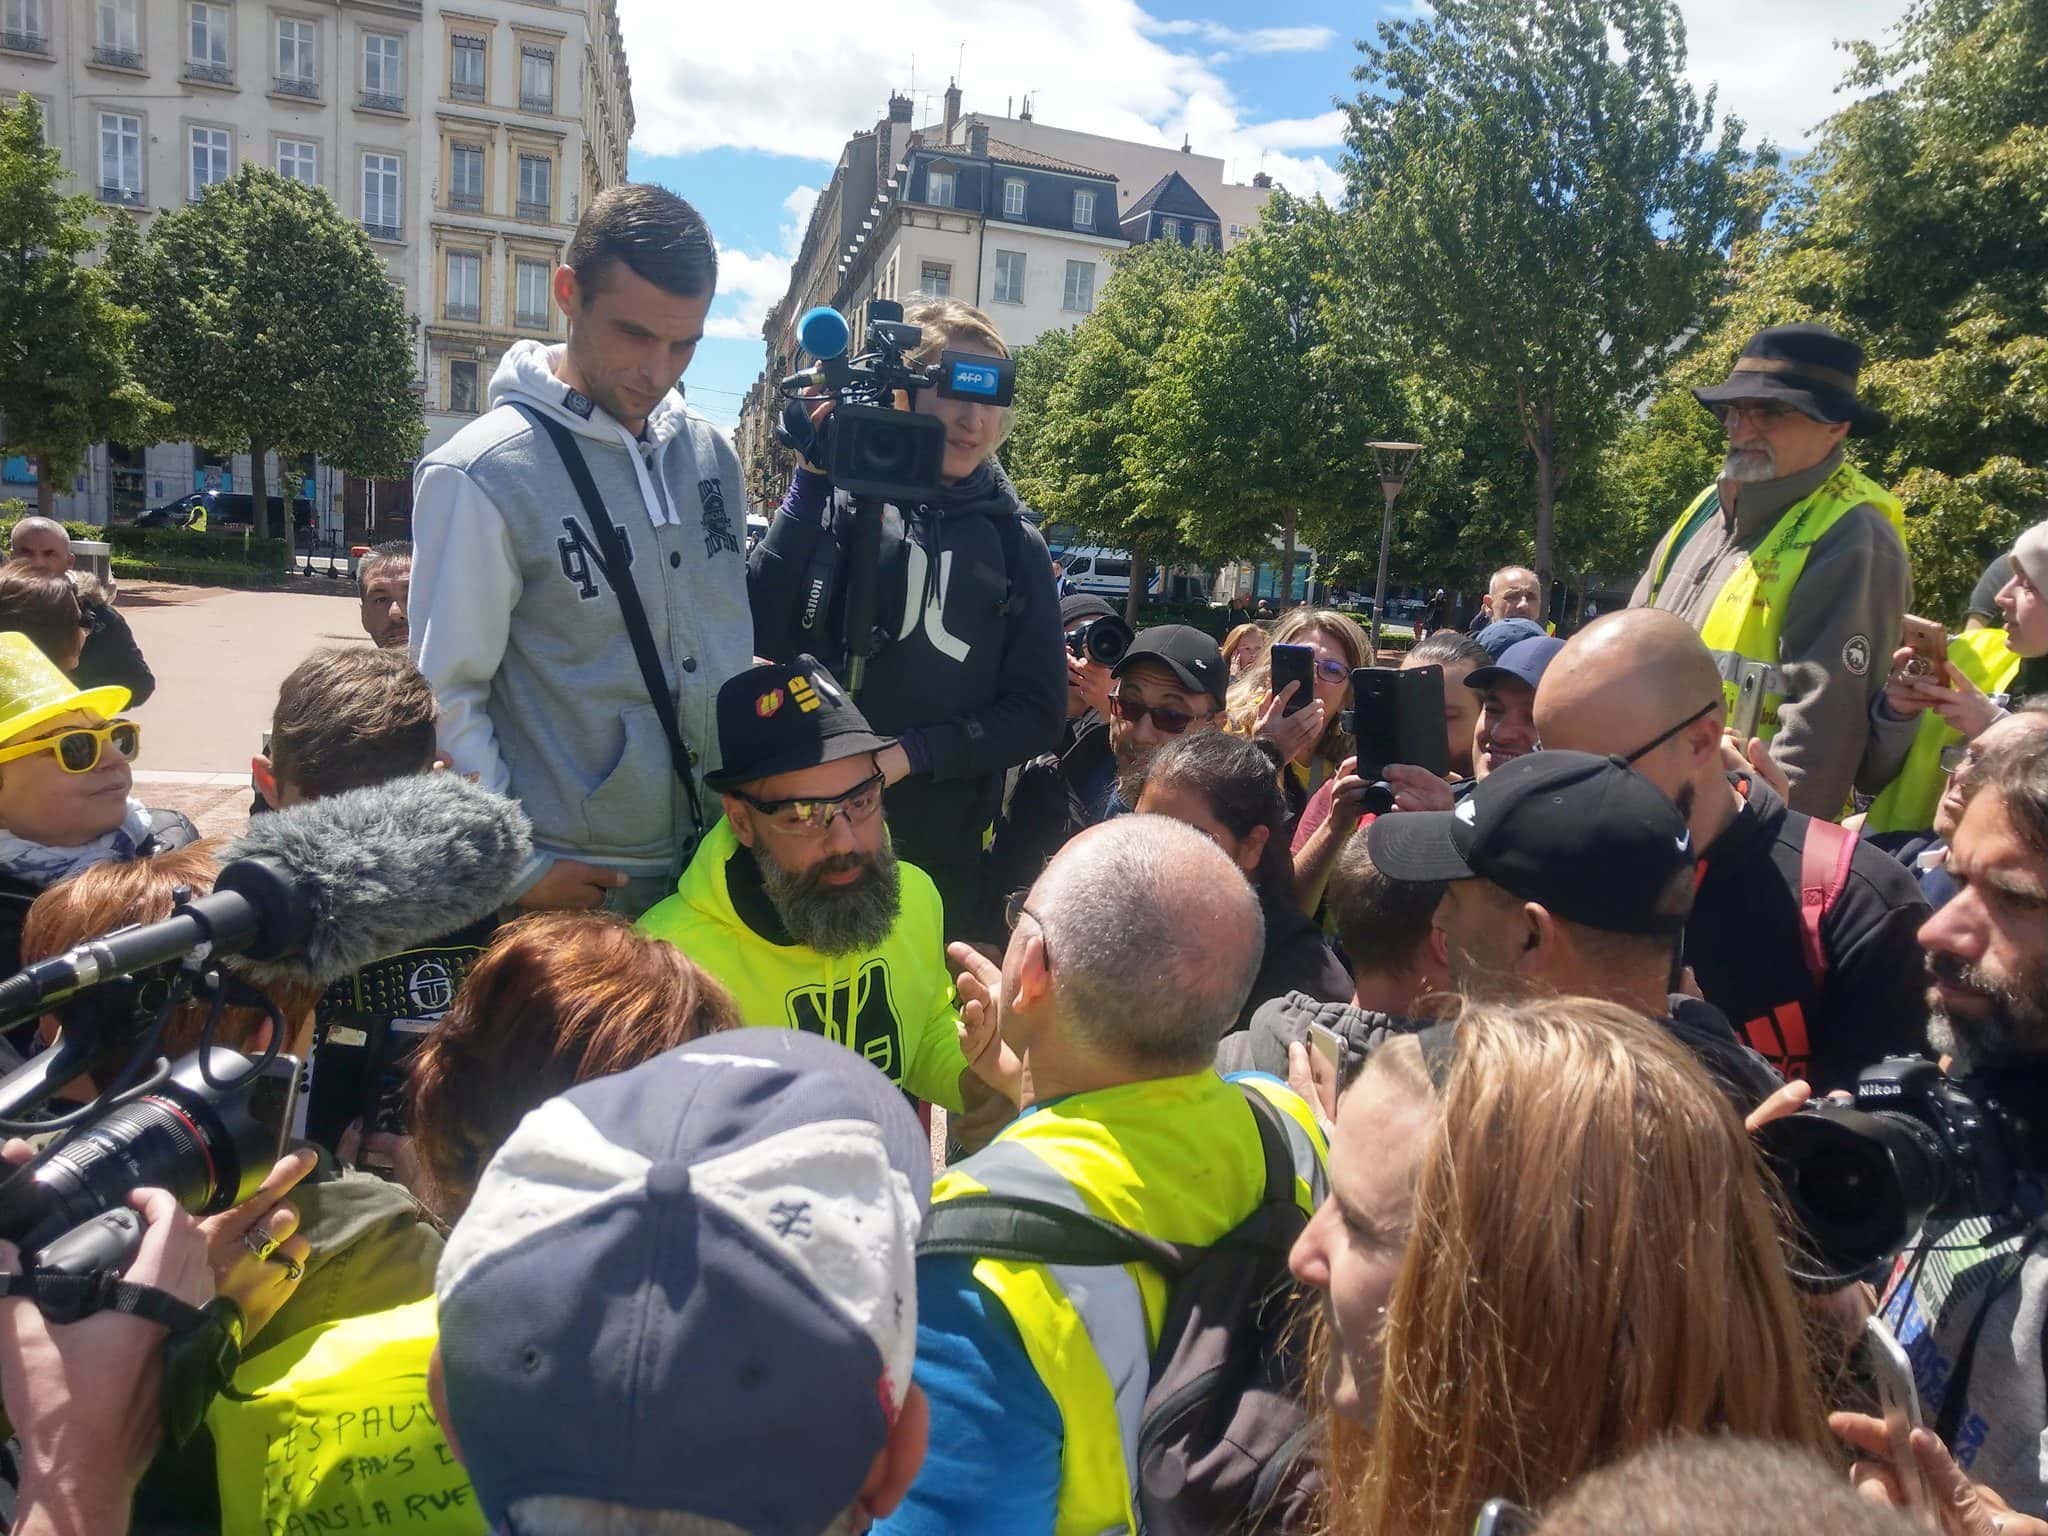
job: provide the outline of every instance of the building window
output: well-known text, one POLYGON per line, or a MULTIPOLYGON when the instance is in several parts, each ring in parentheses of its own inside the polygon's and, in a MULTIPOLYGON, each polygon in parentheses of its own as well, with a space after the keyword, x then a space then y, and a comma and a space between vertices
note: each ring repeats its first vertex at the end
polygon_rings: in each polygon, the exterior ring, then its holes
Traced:
POLYGON ((519 219, 545 221, 552 217, 552 160, 544 156, 521 154, 518 158, 518 187, 516 212, 519 219))
POLYGON ((1022 179, 1006 178, 1003 184, 1003 218, 1011 220, 1021 220, 1025 217, 1026 195, 1026 184, 1022 179))
POLYGON ((279 139, 276 145, 276 171, 281 177, 316 186, 319 182, 317 145, 313 142, 293 139, 279 139))
POLYGON ((314 22, 280 17, 277 22, 277 60, 275 84, 278 93, 309 98, 317 98, 316 31, 314 22))
POLYGON ((523 111, 551 114, 554 110, 554 51, 548 48, 528 46, 521 49, 520 106, 523 111))
POLYGON ((1213 233, 1210 225, 1198 223, 1191 226, 1192 245, 1199 249, 1206 249, 1212 246, 1213 240, 1213 233))
POLYGON ((1086 313, 1092 311, 1095 264, 1090 261, 1067 260, 1065 268, 1065 283, 1062 306, 1065 310, 1086 313))
POLYGON ((37 54, 47 53, 49 40, 44 0, 0 0, 0 46, 16 51, 37 54))
POLYGON ((951 270, 950 264, 926 262, 921 266, 920 291, 930 297, 939 298, 950 296, 951 270))
POLYGON ((1093 190, 1076 190, 1073 199, 1073 211, 1072 220, 1074 228, 1086 230, 1094 227, 1095 220, 1096 194, 1093 190))
POLYGON ((522 328, 546 330, 550 323, 550 274, 548 262, 520 257, 515 263, 515 324, 522 328))
POLYGON ((474 323, 481 320, 481 283, 482 259, 479 253, 472 251, 449 251, 446 260, 446 288, 445 315, 448 320, 474 323))
POLYGON ((126 204, 140 204, 143 196, 141 143, 141 119, 133 115, 103 112, 99 116, 100 197, 105 201, 126 204))
POLYGON ((362 157, 362 215, 364 224, 372 237, 396 241, 402 237, 401 204, 401 160, 396 154, 365 152, 362 157))
POLYGON ((226 129, 194 127, 189 132, 189 150, 190 176, 188 197, 196 201, 206 188, 228 180, 231 137, 226 129))
POLYGON ((477 409, 479 364, 475 360, 457 359, 449 362, 449 410, 457 414, 475 414, 477 409))
POLYGON ((227 83, 232 79, 229 52, 230 13, 226 6, 194 0, 188 7, 188 51, 187 74, 191 78, 227 83))
POLYGON ((363 40, 363 69, 362 106, 380 110, 398 111, 403 109, 404 100, 402 39, 394 34, 366 33, 363 40))
POLYGON ((483 211, 485 198, 485 151, 482 146, 465 143, 454 143, 450 151, 449 200, 450 209, 470 211, 483 211))
POLYGON ((1178 241, 1181 233, 1181 224, 1179 219, 1171 217, 1161 217, 1158 222, 1158 233, 1160 239, 1178 241))
POLYGON ((1241 225, 1233 223, 1228 226, 1229 237, 1233 240, 1243 239, 1246 229, 1241 225))
POLYGON ((451 69, 450 94, 457 99, 482 101, 486 93, 486 40, 480 36, 469 34, 454 34, 451 38, 451 69))
POLYGON ((992 295, 995 302, 1017 304, 1024 303, 1025 256, 1023 252, 998 250, 995 254, 994 281, 992 295))
POLYGON ((143 65, 140 35, 139 0, 98 0, 95 15, 93 62, 125 68, 140 69, 143 65))
POLYGON ((942 207, 956 207, 956 178, 953 172, 934 169, 927 171, 927 202, 942 207))

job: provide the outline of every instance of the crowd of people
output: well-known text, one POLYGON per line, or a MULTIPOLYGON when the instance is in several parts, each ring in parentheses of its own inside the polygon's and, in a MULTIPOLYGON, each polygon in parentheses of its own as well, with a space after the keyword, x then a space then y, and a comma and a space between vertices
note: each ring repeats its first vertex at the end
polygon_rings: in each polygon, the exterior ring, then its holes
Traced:
MULTIPOLYGON (((2048 700, 2048 521, 2000 551, 1968 615, 1913 616, 1899 502, 1847 462, 1842 440, 1869 427, 1853 344, 1807 324, 1766 330, 1701 402, 1728 431, 1725 469, 1660 539, 1632 605, 1556 635, 1534 571, 1499 570, 1468 633, 1437 603, 1412 647, 1379 656, 1353 618, 1311 606, 1136 627, 1098 598, 1061 594, 1043 538, 999 464, 1009 409, 920 389, 898 402, 943 430, 938 482, 874 510, 829 476, 830 398, 795 400, 784 424, 800 465, 759 546, 745 544, 738 460, 679 389, 717 286, 717 247, 688 203, 635 185, 593 199, 554 281, 570 339, 508 351, 483 414, 419 467, 412 546, 382 546, 359 566, 366 645, 317 651, 285 680, 252 775, 265 818, 447 772, 516 804, 532 850, 495 912, 325 984, 230 964, 221 994, 166 1008, 151 1050, 282 1051, 309 1063, 289 1146, 245 1200, 204 1214, 139 1188, 140 1244, 80 1317, 41 1309, 43 1256, 0 1242, 0 1363, 17 1531, 300 1533, 406 1528, 546 1536, 839 1532, 1840 1533, 2048 1536, 2047 1188, 2048 700), (871 581, 876 635, 848 636, 848 588, 871 581), (1855 1265, 1826 1263, 1844 1226, 1864 1240, 1855 1265)), ((0 932, 22 964, 167 915, 226 880, 222 846, 130 799, 146 667, 106 598, 71 581, 62 530, 27 519, 0 574, 0 932)), ((945 298, 909 305, 913 365, 1006 348, 988 315, 945 298)), ((127 1039, 53 1083, 49 1114, 101 1104, 131 1081, 127 1039)), ((82 1027, 65 1003, 16 1032, 14 1066, 82 1027)))

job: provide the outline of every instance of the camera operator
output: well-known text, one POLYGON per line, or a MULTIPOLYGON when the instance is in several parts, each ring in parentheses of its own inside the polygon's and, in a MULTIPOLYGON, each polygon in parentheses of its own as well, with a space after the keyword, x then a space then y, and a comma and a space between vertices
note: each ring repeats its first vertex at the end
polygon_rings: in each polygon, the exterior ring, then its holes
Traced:
POLYGON ((1118 776, 1110 731, 1112 669, 1130 648, 1133 634, 1106 601, 1090 595, 1072 595, 1061 600, 1061 618, 1066 640, 1068 681, 1067 720, 1057 749, 1032 759, 1016 771, 990 851, 990 886, 1004 895, 1028 888, 1056 852, 1075 834, 1105 818, 1118 776))
POLYGON ((1720 673, 1693 627, 1674 615, 1634 609, 1604 616, 1567 641, 1540 685, 1534 717, 1546 747, 1620 756, 1680 806, 1705 869, 1685 934, 1685 957, 1704 995, 1786 1078, 1805 1077, 1820 1092, 1850 1085, 1862 1068, 1888 1056, 1925 1051, 1925 1010, 1912 935, 1928 912, 1911 875, 1877 848, 1847 843, 1827 825, 1790 809, 1755 771, 1728 772, 1723 760, 1720 673))
POLYGON ((2024 1513, 2048 1514, 2048 1368, 2043 1359, 2043 1317, 2048 1314, 2048 1198, 2044 1198, 2041 1126, 2048 1118, 2048 760, 2034 740, 2000 742, 1976 765, 1948 861, 1959 893, 1922 926, 1933 1044, 1951 1057, 1950 1073, 1973 1078, 1979 1098, 1991 1098, 2030 1128, 2018 1155, 2017 1212, 1928 1223, 1899 1258, 1881 1312, 1911 1356, 1928 1422, 1974 1481, 1989 1485, 2024 1513))
MULTIPOLYGON (((1051 564, 1041 536, 994 457, 1009 428, 1009 410, 924 388, 907 404, 944 424, 945 442, 938 486, 917 505, 885 507, 877 571, 877 623, 887 640, 868 662, 858 703, 876 731, 897 740, 879 759, 900 856, 928 872, 941 895, 949 936, 987 937, 1000 927, 987 893, 984 847, 996 818, 1005 771, 1054 746, 1067 699, 1051 564)), ((801 633, 814 565, 831 569, 835 590, 845 592, 852 574, 849 541, 854 501, 818 468, 814 441, 767 533, 749 559, 749 588, 759 654, 786 664, 816 645, 801 633)), ((903 323, 920 327, 922 342, 903 357, 913 367, 937 363, 948 348, 1009 357, 993 321, 964 301, 943 299, 911 305, 903 323)), ((829 404, 813 410, 813 426, 824 423, 829 404)))

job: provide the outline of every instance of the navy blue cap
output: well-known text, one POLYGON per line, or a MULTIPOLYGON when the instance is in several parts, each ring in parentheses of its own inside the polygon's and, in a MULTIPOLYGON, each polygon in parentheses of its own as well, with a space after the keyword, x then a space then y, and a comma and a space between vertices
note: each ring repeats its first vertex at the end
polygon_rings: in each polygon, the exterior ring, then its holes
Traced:
POLYGON ((706 1036, 623 1073, 582 1083, 530 1113, 492 1160, 442 1256, 436 1283, 447 1413, 482 1510, 495 1529, 520 1499, 564 1496, 695 1515, 755 1532, 815 1536, 852 1506, 909 1388, 916 1334, 915 1239, 932 1186, 930 1145, 901 1094, 874 1066, 819 1036, 778 1028, 746 1028, 706 1036))
MULTIPOLYGON (((1465 686, 1482 692, 1505 680, 1519 680, 1527 683, 1532 689, 1538 687, 1551 659, 1564 647, 1564 640, 1544 635, 1539 630, 1532 636, 1520 640, 1497 655, 1493 666, 1477 668, 1466 675, 1465 686)), ((1490 628, 1502 628, 1506 625, 1495 625, 1490 628)), ((1524 623, 1528 621, 1507 621, 1511 623, 1524 623)))
POLYGON ((1542 627, 1529 619, 1515 618, 1492 622, 1479 631, 1476 637, 1477 643, 1496 661, 1511 647, 1524 640, 1545 635, 1542 627))

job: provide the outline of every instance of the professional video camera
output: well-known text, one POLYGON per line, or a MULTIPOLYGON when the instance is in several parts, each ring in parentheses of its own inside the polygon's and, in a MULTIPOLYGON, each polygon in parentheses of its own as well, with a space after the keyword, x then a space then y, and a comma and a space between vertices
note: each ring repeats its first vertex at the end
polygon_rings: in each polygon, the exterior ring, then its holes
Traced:
POLYGON ((1794 1275, 1811 1288, 1832 1289, 1861 1277, 1904 1248, 1928 1219, 2004 1216, 2015 1212, 2015 1191, 2024 1170, 2045 1166, 2034 1148, 2039 1132, 2025 1111, 2048 1086, 2048 1074, 1992 1072, 1953 1080, 1919 1057, 1892 1057, 1864 1071, 1856 1082, 1853 1105, 1821 1100, 1761 1128, 1756 1139, 1780 1178, 1802 1239, 1794 1275))
MULTIPOLYGON (((817 365, 781 380, 778 391, 786 398, 778 439, 825 469, 834 486, 855 498, 841 541, 847 558, 844 598, 839 610, 842 659, 828 657, 852 692, 860 692, 866 663, 882 642, 874 623, 883 504, 914 505, 939 486, 945 448, 945 427, 937 418, 897 406, 898 395, 913 406, 918 390, 933 389, 942 397, 1005 408, 1013 399, 1014 365, 1010 359, 946 350, 937 365, 915 366, 906 359, 923 341, 922 327, 904 322, 900 303, 876 299, 868 305, 869 327, 864 351, 849 360, 845 355, 852 335, 846 319, 830 307, 812 308, 798 322, 798 338, 817 365), (809 416, 821 398, 833 401, 833 408, 815 428, 809 416)), ((814 576, 806 601, 806 614, 824 615, 830 607, 830 577, 814 576)))

